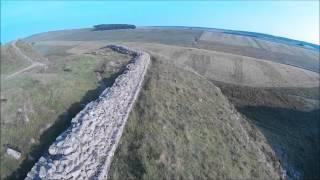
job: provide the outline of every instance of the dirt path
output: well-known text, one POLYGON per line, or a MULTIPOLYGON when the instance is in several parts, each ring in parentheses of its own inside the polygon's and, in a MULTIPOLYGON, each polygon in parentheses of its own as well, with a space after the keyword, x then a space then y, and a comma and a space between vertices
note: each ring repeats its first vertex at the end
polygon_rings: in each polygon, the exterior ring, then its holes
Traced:
POLYGON ((37 61, 35 61, 30 58, 21 51, 16 45, 16 41, 15 41, 11 44, 12 46, 19 55, 24 59, 31 63, 31 65, 18 71, 11 74, 6 77, 5 79, 9 79, 22 73, 29 70, 35 68, 33 67, 42 66, 46 66, 46 64, 41 63, 37 61))

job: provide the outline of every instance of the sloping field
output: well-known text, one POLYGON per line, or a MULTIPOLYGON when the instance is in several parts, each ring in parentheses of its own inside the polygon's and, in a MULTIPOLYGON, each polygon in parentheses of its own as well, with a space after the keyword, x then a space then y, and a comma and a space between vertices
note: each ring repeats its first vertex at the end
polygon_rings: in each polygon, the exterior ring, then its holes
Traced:
MULTIPOLYGON (((233 84, 257 87, 315 87, 319 86, 319 73, 288 65, 265 60, 215 51, 204 50, 195 48, 191 48, 153 43, 140 43, 113 41, 113 42, 139 48, 167 58, 174 61, 182 66, 191 70, 211 80, 224 82, 233 84)), ((69 46, 64 52, 76 54, 86 53, 87 52, 97 48, 108 42, 109 41, 43 41, 36 43, 36 46, 44 48, 45 47, 49 48, 55 44, 62 47, 69 46)))
POLYGON ((37 34, 26 39, 31 42, 59 40, 62 41, 99 41, 103 40, 110 41, 134 42, 155 43, 159 43, 164 44, 198 48, 218 51, 261 59, 272 61, 299 67, 313 71, 319 72, 319 52, 317 51, 291 46, 284 44, 257 39, 253 37, 235 35, 213 32, 206 32, 202 30, 192 29, 181 29, 141 28, 131 30, 121 30, 99 31, 93 31, 91 29, 64 30, 37 34))
POLYGON ((201 41, 217 42, 227 44, 239 46, 244 46, 254 48, 259 48, 261 47, 254 39, 249 37, 232 35, 223 33, 215 32, 203 32, 199 39, 201 41))
POLYGON ((112 41, 145 42, 151 42, 167 44, 184 44, 188 45, 193 43, 196 37, 199 37, 203 31, 187 30, 177 30, 155 29, 150 29, 146 28, 144 29, 132 29, 120 30, 98 31, 92 31, 92 29, 63 30, 61 31, 50 32, 38 34, 29 37, 25 40, 32 41, 36 41, 34 42, 41 41, 59 40, 66 41, 98 41, 105 40, 112 41))
MULTIPOLYGON (((305 55, 305 52, 304 54, 294 55, 276 52, 272 52, 262 49, 258 49, 254 48, 237 46, 219 43, 217 42, 214 43, 205 41, 201 41, 201 42, 197 44, 197 47, 201 49, 205 49, 223 52, 240 55, 243 56, 252 57, 258 59, 262 59, 288 65, 294 66, 316 72, 318 73, 319 71, 319 53, 315 52, 317 53, 314 55, 305 55)), ((312 53, 314 53, 313 50, 312 53)))
POLYGON ((283 53, 296 56, 307 56, 308 58, 312 58, 316 60, 318 53, 317 51, 311 50, 306 49, 288 45, 283 43, 272 42, 265 40, 260 39, 246 36, 235 35, 226 33, 212 32, 203 32, 199 39, 200 41, 204 41, 213 42, 230 45, 241 46, 252 48, 256 48, 270 52, 283 53))
POLYGON ((226 53, 204 50, 193 48, 187 48, 175 46, 169 46, 160 44, 142 43, 124 43, 133 46, 138 47, 168 58, 186 68, 188 68, 201 75, 209 79, 233 84, 257 87, 319 87, 319 74, 314 72, 288 65, 276 63, 264 60, 258 59, 226 53))

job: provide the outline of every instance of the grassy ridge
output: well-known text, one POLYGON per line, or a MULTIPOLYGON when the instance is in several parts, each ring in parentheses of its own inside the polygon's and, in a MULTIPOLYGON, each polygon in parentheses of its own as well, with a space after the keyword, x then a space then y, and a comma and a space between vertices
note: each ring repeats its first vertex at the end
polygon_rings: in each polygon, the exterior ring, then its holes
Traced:
POLYGON ((234 111, 226 99, 217 88, 205 79, 181 68, 172 63, 165 62, 160 59, 154 60, 148 74, 145 85, 127 123, 119 146, 113 160, 109 174, 109 179, 231 179, 246 179, 250 178, 269 179, 279 179, 278 170, 273 169, 277 162, 272 154, 270 147, 264 143, 263 137, 234 111))

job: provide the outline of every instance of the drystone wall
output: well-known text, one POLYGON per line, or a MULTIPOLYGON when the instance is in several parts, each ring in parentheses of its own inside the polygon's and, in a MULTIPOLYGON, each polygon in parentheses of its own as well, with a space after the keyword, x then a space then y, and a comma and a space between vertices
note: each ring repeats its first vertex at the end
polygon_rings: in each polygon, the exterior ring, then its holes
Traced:
POLYGON ((110 45, 110 48, 121 53, 129 54, 133 56, 132 60, 128 64, 124 73, 117 77, 113 85, 109 88, 105 89, 98 99, 88 104, 76 117, 72 119, 71 126, 63 133, 62 133, 50 147, 48 153, 42 156, 27 175, 26 180, 37 179, 106 179, 111 161, 123 131, 128 116, 138 95, 151 58, 147 53, 130 49, 122 46, 110 45))

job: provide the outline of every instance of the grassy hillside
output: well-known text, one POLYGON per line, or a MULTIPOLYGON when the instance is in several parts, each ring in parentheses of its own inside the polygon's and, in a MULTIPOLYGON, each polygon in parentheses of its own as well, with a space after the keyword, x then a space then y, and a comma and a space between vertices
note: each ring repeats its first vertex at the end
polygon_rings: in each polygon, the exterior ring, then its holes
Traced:
MULTIPOLYGON (((80 111, 85 104, 97 98, 104 88, 110 85, 117 73, 129 60, 128 56, 116 53, 108 49, 101 49, 94 54, 71 55, 53 60, 47 62, 48 68, 44 70, 43 68, 37 68, 16 76, 10 79, 1 81, 1 96, 7 100, 1 102, 1 178, 11 175, 9 179, 19 177, 27 172, 32 166, 32 165, 53 141, 69 124, 72 117, 80 111), (16 160, 6 154, 5 152, 8 145, 17 149, 22 152, 22 159, 16 160), (20 166, 19 170, 16 169, 20 166)), ((24 60, 17 57, 16 61, 24 60)), ((9 61, 5 59, 2 61, 9 61)))
POLYGON ((165 61, 158 57, 153 59, 152 65, 149 71, 144 88, 127 123, 122 139, 114 158, 109 175, 109 179, 237 179, 280 179, 279 165, 270 147, 265 143, 265 139, 254 127, 249 125, 233 107, 222 94, 219 89, 207 80, 174 64, 174 61, 165 61))
POLYGON ((214 51, 210 51, 196 48, 191 48, 153 43, 133 43, 123 43, 126 45, 136 47, 169 59, 194 72, 210 80, 221 81, 227 83, 240 85, 244 86, 259 87, 319 87, 319 73, 314 72, 292 66, 274 62, 271 62, 263 59, 259 59, 227 53, 214 51))
POLYGON ((26 39, 30 44, 18 40, 16 46, 27 56, 46 65, 30 69, 5 81, 6 76, 29 66, 29 62, 18 53, 10 43, 1 47, 1 177, 12 175, 7 179, 17 179, 27 172, 36 160, 47 148, 59 133, 67 127, 72 117, 89 101, 95 99, 104 88, 112 83, 122 65, 130 58, 106 49, 96 50, 105 44, 113 42, 149 52, 154 58, 146 79, 144 88, 130 116, 120 144, 111 167, 109 179, 187 179, 278 179, 280 173, 279 160, 290 177, 319 178, 319 127, 319 53, 295 46, 256 39, 250 36, 208 34, 201 29, 183 28, 185 29, 140 28, 132 30, 93 31, 89 29, 67 30, 37 34, 26 39), (17 161, 5 154, 5 147, 8 145, 22 151, 23 158, 17 161), (36 48, 42 55, 31 49, 36 48), (233 106, 234 105, 241 114, 237 113, 233 106))
POLYGON ((319 52, 295 46, 290 46, 286 44, 262 40, 254 37, 227 34, 220 32, 215 32, 217 37, 227 36, 227 38, 220 39, 202 36, 208 32, 199 29, 185 28, 186 29, 176 28, 137 28, 139 29, 128 30, 91 31, 93 29, 86 29, 66 30, 42 33, 31 36, 25 39, 31 42, 44 41, 94 41, 99 41, 103 40, 112 41, 131 42, 156 43, 189 47, 218 51, 250 57, 288 64, 310 70, 315 72, 319 72, 319 52), (244 46, 244 44, 249 42, 250 46, 244 46))

